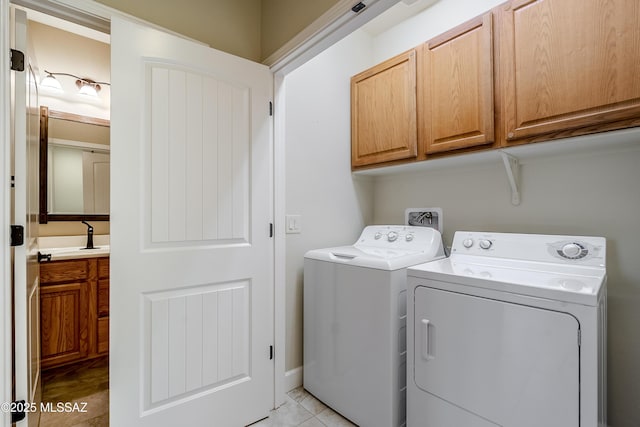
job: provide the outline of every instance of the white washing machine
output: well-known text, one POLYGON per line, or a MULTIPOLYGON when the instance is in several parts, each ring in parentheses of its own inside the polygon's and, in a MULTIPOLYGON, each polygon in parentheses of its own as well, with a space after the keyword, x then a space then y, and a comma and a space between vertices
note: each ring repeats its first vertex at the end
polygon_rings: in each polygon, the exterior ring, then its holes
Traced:
POLYGON ((358 425, 368 427, 393 427, 405 425, 406 407, 406 267, 444 257, 441 234, 432 228, 409 226, 367 226, 355 245, 308 251, 304 261, 304 363, 303 380, 305 389, 334 410, 358 425))
POLYGON ((412 427, 594 427, 606 425, 606 246, 605 238, 470 232, 455 232, 450 258, 408 268, 408 405, 407 426, 412 427))

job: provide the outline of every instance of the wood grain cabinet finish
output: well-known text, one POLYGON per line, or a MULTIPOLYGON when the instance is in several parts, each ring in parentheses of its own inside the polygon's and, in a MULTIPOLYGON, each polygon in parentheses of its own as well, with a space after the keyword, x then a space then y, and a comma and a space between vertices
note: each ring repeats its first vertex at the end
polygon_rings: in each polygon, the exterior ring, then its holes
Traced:
POLYGON ((417 155, 416 80, 416 50, 413 49, 352 77, 351 82, 352 152, 352 168, 355 168, 400 160, 415 159, 417 155))
POLYGON ((515 0, 501 7, 501 34, 500 63, 504 111, 503 130, 507 144, 552 139, 640 125, 640 3, 636 0, 515 0))
POLYGON ((109 258, 98 258, 98 301, 97 338, 97 353, 102 355, 108 353, 109 347, 109 258))
POLYGON ((82 359, 86 357, 88 353, 87 307, 88 295, 86 282, 76 282, 43 286, 40 291, 41 345, 41 359, 43 368, 66 363, 82 359))
POLYGON ((430 154, 494 143, 494 120, 493 25, 492 13, 489 12, 449 31, 423 44, 419 57, 418 78, 418 112, 419 145, 422 154, 430 154))
POLYGON ((109 258, 87 258, 85 259, 65 260, 42 263, 40 267, 40 278, 41 282, 40 295, 41 306, 40 310, 41 344, 41 365, 44 369, 91 358, 108 353, 108 314, 109 258))

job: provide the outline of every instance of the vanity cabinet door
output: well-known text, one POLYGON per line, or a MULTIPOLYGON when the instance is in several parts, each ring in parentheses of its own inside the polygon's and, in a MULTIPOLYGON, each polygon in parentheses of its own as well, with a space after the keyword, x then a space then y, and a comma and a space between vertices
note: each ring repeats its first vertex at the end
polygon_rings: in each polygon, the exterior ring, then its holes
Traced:
POLYGON ((492 13, 488 12, 425 43, 422 47, 418 77, 419 132, 421 148, 425 155, 494 143, 493 60, 493 44, 492 13))
POLYGON ((416 49, 409 51, 388 60, 352 77, 351 82, 352 169, 360 167, 401 160, 415 160, 417 153, 416 94, 416 49))
POLYGON ((45 368, 81 359, 88 355, 88 312, 87 307, 88 301, 88 287, 86 282, 74 282, 62 284, 44 285, 40 289, 41 315, 41 367, 45 368))
POLYGON ((40 265, 41 271, 40 310, 42 361, 42 368, 48 368, 108 354, 109 342, 109 257, 88 258, 47 262, 40 265))
POLYGON ((503 130, 507 145, 566 137, 640 125, 640 86, 638 78, 638 65, 640 58, 640 2, 625 0, 595 1, 573 0, 515 0, 502 7, 500 51, 501 78, 504 112, 503 130))

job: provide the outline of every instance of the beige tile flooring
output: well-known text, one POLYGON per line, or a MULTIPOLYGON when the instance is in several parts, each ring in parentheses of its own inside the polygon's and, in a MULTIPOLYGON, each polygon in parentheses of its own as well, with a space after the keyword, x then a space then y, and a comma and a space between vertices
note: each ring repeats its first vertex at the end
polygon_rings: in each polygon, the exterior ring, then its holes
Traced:
MULTIPOLYGON (((45 371, 42 376, 43 388, 42 402, 62 402, 87 402, 86 413, 77 412, 73 413, 41 413, 40 427, 109 427, 108 364, 108 357, 98 359, 45 371)), ((254 427, 355 427, 355 425, 342 417, 306 391, 301 386, 287 393, 284 404, 270 412, 269 417, 250 425, 254 427)))
POLYGON ((346 427, 350 426, 355 427, 355 425, 341 416, 321 402, 301 387, 299 387, 287 393, 286 400, 284 404, 271 412, 269 417, 251 425, 250 427, 346 427))

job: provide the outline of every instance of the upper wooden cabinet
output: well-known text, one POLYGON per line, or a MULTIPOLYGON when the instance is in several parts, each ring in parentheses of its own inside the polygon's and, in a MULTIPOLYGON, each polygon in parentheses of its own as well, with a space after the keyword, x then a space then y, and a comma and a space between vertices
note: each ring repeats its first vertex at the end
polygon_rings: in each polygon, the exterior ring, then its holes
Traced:
POLYGON ((500 68, 503 100, 503 131, 507 144, 551 139, 640 125, 640 18, 640 2, 635 0, 515 0, 501 8, 500 20, 501 32, 500 68))
POLYGON ((414 159, 417 154, 416 97, 416 50, 414 49, 390 59, 353 77, 351 81, 352 168, 405 159, 414 159))
POLYGON ((512 0, 425 43, 416 49, 382 63, 352 78, 352 169, 379 164, 391 164, 427 159, 431 156, 485 148, 495 148, 531 142, 544 141, 631 127, 640 125, 640 0, 512 0), (418 140, 417 154, 414 147, 416 133, 418 140))
POLYGON ((418 107, 420 148, 423 154, 429 154, 494 143, 494 127, 493 42, 492 13, 487 13, 423 44, 418 66, 418 107))

